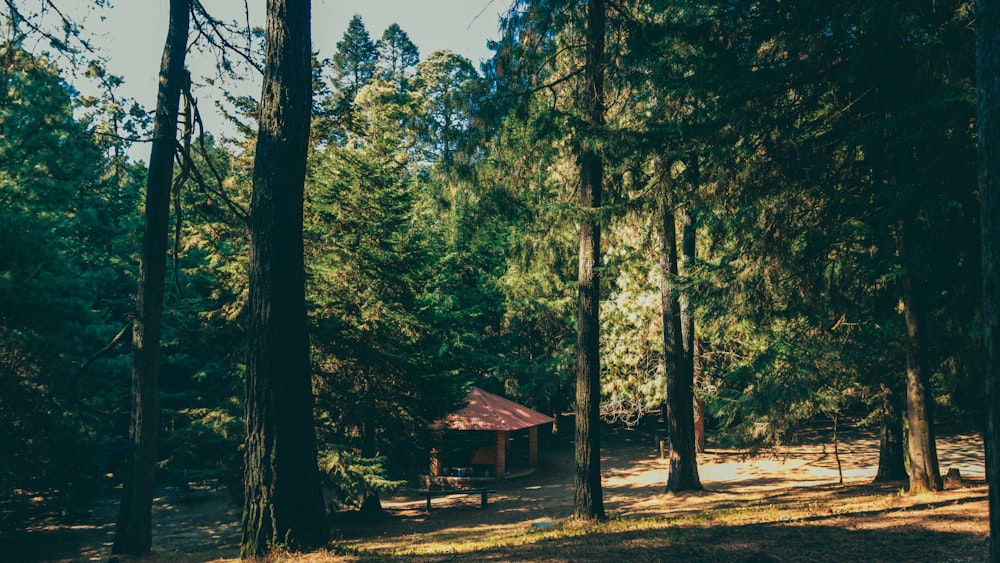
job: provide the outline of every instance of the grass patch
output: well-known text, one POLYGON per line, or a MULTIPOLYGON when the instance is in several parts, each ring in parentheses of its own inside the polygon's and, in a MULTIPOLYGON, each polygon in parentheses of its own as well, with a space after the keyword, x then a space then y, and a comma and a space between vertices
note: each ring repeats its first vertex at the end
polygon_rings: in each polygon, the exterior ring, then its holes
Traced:
POLYGON ((612 560, 662 561, 731 561, 764 559, 833 561, 980 560, 985 556, 984 525, 974 513, 967 523, 961 513, 941 517, 946 526, 934 526, 934 513, 948 507, 976 511, 986 502, 983 488, 933 495, 901 496, 893 490, 870 493, 867 487, 854 489, 839 487, 787 491, 775 495, 707 500, 698 508, 676 512, 667 507, 661 516, 616 515, 606 521, 589 522, 566 519, 552 520, 551 526, 537 527, 534 520, 502 525, 453 526, 437 530, 390 537, 352 540, 342 543, 358 560, 467 561, 589 561, 612 560))

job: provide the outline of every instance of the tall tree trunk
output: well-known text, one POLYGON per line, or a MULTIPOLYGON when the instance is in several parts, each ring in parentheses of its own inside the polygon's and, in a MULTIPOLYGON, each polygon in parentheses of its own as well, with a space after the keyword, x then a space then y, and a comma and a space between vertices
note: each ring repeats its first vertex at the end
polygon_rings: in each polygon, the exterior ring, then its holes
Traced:
MULTIPOLYGON (((681 294, 680 310, 685 368, 691 373, 692 388, 694 437, 695 453, 704 451, 704 405, 694 393, 694 385, 700 378, 695 331, 695 322, 690 293, 681 294)), ((686 275, 694 265, 696 256, 696 231, 694 213, 689 209, 684 209, 680 268, 686 275)), ((697 154, 693 153, 688 155, 687 166, 688 189, 691 194, 696 192, 700 183, 700 168, 697 154)), ((696 468, 696 457, 692 461, 696 468)))
MULTIPOLYGON (((906 358, 907 448, 910 462, 909 473, 910 493, 942 490, 943 485, 938 466, 933 419, 933 398, 930 393, 926 354, 927 350, 921 311, 915 291, 911 272, 907 271, 901 276, 902 298, 906 328, 906 358)), ((908 266, 911 261, 910 252, 910 226, 904 219, 898 222, 898 248, 900 259, 908 266)))
MULTIPOLYGON (((369 516, 375 516, 381 514, 383 511, 379 492, 364 485, 365 488, 362 503, 359 510, 363 514, 369 516)), ((362 421, 363 444, 361 453, 364 458, 374 458, 377 454, 377 450, 374 424, 368 421, 362 421)), ((373 405, 367 409, 369 417, 373 416, 377 416, 378 410, 377 406, 373 405)))
MULTIPOLYGON (((695 329, 695 322, 691 304, 690 295, 685 293, 680 295, 680 313, 684 360, 688 370, 693 374, 695 359, 694 351, 695 329)), ((687 274, 689 269, 694 266, 696 247, 696 232, 693 213, 690 209, 685 208, 683 211, 681 255, 680 270, 687 274)), ((686 162, 686 174, 688 181, 687 189, 692 193, 697 190, 700 179, 698 157, 691 153, 686 162)))
MULTIPOLYGON (((704 401, 696 394, 694 394, 694 425, 696 453, 701 453, 706 450, 707 444, 705 430, 705 408, 704 401)), ((695 338, 694 345, 695 355, 693 369, 693 381, 696 389, 701 384, 703 366, 699 360, 701 345, 699 340, 695 338)))
POLYGON ((976 0, 978 107, 979 183, 981 211, 983 284, 984 290, 984 344, 986 355, 986 385, 989 407, 986 437, 986 473, 989 490, 990 522, 990 561, 1000 562, 1000 305, 1000 215, 1000 208, 997 198, 1000 192, 1000 145, 997 141, 1000 130, 1000 115, 996 112, 1000 101, 1000 6, 990 0, 976 0))
MULTIPOLYGON (((695 321, 690 300, 690 295, 683 293, 679 295, 680 299, 679 303, 684 360, 687 369, 693 373, 695 361, 694 347, 695 331, 695 321)), ((684 209, 682 223, 683 228, 682 235, 682 251, 679 271, 686 271, 694 265, 695 243, 695 235, 694 220, 690 210, 684 209)))
POLYGON ((317 464, 306 307, 303 244, 303 199, 312 91, 309 0, 269 0, 267 4, 266 47, 250 220, 251 235, 249 315, 249 347, 247 359, 245 411, 246 422, 244 504, 241 557, 253 557, 279 546, 295 550, 319 547, 329 539, 317 464))
POLYGON ((883 384, 881 388, 879 409, 880 429, 879 463, 874 482, 885 482, 906 480, 908 478, 905 466, 902 410, 900 398, 898 393, 890 384, 883 384))
MULTIPOLYGON (((600 262, 600 225, 597 213, 601 205, 603 174, 603 164, 590 139, 584 142, 579 160, 581 179, 581 205, 584 214, 580 234, 577 354, 575 457, 576 467, 574 505, 574 517, 580 519, 601 519, 605 518, 600 467, 600 373, 599 318, 600 290, 598 266, 600 262)), ((596 133, 604 124, 603 94, 605 14, 604 0, 589 0, 587 12, 587 38, 585 72, 585 105, 584 120, 590 127, 590 133, 596 133)))
POLYGON ((680 301, 676 291, 676 280, 678 272, 676 242, 676 220, 666 192, 668 183, 664 181, 661 203, 662 230, 661 235, 660 265, 662 270, 661 293, 663 322, 666 389, 666 410, 665 417, 670 444, 670 466, 667 487, 667 492, 678 492, 702 489, 697 471, 694 430, 693 372, 689 367, 684 350, 680 301))
POLYGON ((180 94, 187 76, 184 66, 187 45, 190 11, 189 0, 171 0, 168 30, 161 61, 154 128, 145 196, 145 219, 133 331, 132 390, 132 411, 130 427, 130 447, 112 552, 116 554, 141 555, 149 552, 152 544, 151 516, 159 423, 159 395, 160 339, 168 241, 169 203, 172 181, 180 94))

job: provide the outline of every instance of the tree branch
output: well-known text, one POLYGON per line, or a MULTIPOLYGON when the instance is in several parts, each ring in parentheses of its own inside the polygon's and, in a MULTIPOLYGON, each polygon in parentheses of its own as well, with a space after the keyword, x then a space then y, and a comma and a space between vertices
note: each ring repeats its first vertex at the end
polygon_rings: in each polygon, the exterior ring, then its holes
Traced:
POLYGON ((247 47, 243 49, 238 47, 228 40, 228 35, 243 35, 242 33, 238 33, 230 26, 210 15, 200 0, 192 0, 192 19, 199 34, 212 46, 219 50, 222 59, 228 67, 228 59, 225 53, 232 53, 236 55, 258 72, 263 74, 263 64, 253 56, 252 37, 252 31, 249 20, 249 8, 245 1, 246 28, 247 47))
POLYGON ((76 374, 77 380, 85 373, 94 362, 110 354, 115 347, 124 340, 131 337, 132 327, 132 322, 129 322, 114 336, 110 342, 84 362, 78 369, 76 374))

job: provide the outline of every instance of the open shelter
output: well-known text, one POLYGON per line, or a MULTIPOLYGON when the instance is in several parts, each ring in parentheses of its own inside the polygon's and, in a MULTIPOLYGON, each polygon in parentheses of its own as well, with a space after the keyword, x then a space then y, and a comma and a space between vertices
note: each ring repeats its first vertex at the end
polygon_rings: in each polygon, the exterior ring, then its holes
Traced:
MULTIPOLYGON (((507 399, 474 386, 469 391, 465 407, 432 424, 430 428, 460 431, 492 431, 496 433, 495 446, 482 448, 473 454, 470 463, 477 465, 494 465, 496 477, 503 477, 507 472, 508 442, 510 432, 528 429, 528 463, 531 468, 537 466, 538 456, 538 426, 553 422, 553 418, 507 399)), ((434 460, 432 460, 431 476, 436 477, 434 460)))

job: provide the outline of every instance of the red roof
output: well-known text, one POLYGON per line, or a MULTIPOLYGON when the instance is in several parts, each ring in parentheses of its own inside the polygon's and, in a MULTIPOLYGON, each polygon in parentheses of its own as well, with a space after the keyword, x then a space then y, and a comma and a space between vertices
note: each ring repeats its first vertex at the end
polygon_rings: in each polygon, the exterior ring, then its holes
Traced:
POLYGON ((447 416, 431 425, 431 428, 459 430, 494 430, 513 431, 553 422, 554 419, 524 406, 473 386, 468 393, 468 406, 447 416))

